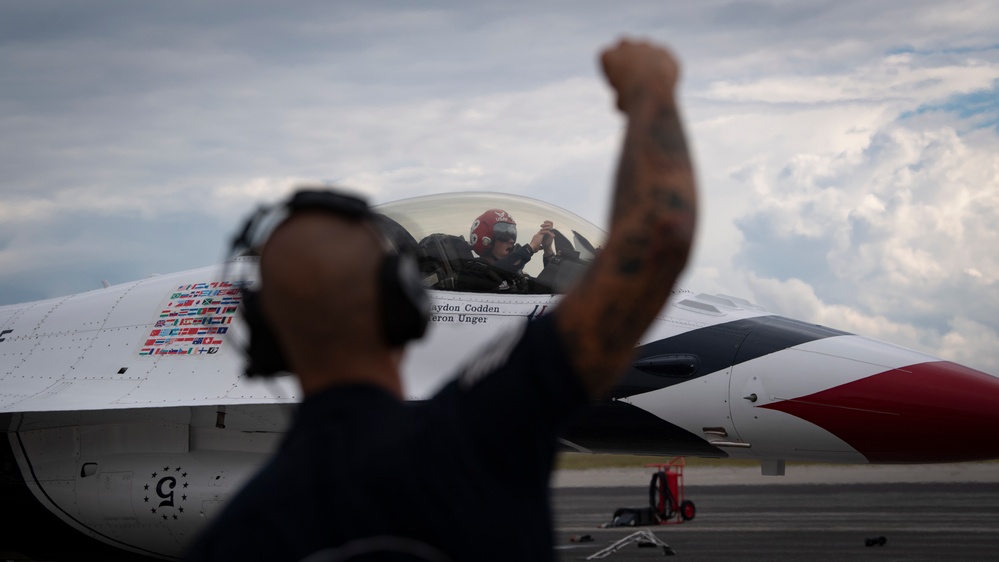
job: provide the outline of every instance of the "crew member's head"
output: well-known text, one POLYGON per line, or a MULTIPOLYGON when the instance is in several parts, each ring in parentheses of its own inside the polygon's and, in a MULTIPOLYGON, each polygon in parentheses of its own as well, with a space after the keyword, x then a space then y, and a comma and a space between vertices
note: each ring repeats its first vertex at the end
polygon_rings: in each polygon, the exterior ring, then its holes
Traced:
POLYGON ((389 357, 393 351, 380 335, 378 321, 377 269, 384 252, 369 227, 361 221, 342 218, 320 211, 298 212, 274 230, 262 251, 260 261, 262 287, 260 294, 262 311, 269 322, 293 372, 298 375, 307 394, 309 379, 355 357, 389 357))
MULTIPOLYGON (((360 383, 377 384, 402 396, 398 370, 405 342, 423 336, 431 307, 413 256, 390 227, 397 223, 371 212, 363 200, 329 191, 300 190, 282 208, 288 216, 271 231, 260 251, 260 289, 244 291, 243 311, 251 331, 247 375, 267 375, 281 371, 296 373, 307 396, 332 385, 360 383)), ((234 247, 249 243, 263 209, 248 222, 234 247)))
POLYGON ((504 257, 511 252, 516 242, 517 236, 516 223, 510 215, 501 209, 489 209, 476 218, 471 225, 470 240, 473 249, 479 256, 491 261, 495 261, 504 257))

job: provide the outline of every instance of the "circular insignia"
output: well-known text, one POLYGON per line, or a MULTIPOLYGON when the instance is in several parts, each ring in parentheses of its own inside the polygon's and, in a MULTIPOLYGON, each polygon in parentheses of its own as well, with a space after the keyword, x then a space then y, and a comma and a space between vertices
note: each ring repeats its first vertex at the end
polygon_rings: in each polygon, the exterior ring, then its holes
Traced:
POLYGON ((179 466, 166 466, 161 470, 152 472, 150 478, 144 483, 143 488, 144 493, 143 504, 153 518, 169 521, 178 520, 185 512, 185 506, 188 499, 187 493, 188 483, 187 479, 188 473, 179 466))

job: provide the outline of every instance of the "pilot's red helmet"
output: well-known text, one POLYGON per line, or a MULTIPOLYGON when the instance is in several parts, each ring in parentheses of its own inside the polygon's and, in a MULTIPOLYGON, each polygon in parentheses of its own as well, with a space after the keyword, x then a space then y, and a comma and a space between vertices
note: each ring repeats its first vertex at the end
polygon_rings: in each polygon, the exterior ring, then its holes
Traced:
POLYGON ((516 223, 510 215, 501 209, 489 209, 476 218, 471 225, 470 242, 474 251, 480 256, 484 256, 492 246, 494 241, 516 241, 517 234, 516 229, 516 223))

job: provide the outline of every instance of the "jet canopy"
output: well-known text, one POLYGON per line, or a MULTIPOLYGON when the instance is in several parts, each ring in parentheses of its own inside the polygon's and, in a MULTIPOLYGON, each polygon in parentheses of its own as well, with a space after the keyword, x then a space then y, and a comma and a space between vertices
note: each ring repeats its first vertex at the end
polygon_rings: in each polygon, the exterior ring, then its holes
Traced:
POLYGON ((563 293, 588 267, 606 236, 604 232, 588 221, 560 207, 522 196, 481 192, 467 192, 418 197, 376 206, 374 211, 388 217, 392 237, 416 249, 420 269, 428 288, 441 290, 498 293, 563 293), (556 232, 554 244, 555 257, 544 260, 541 252, 536 252, 520 272, 511 272, 489 264, 472 250, 470 242, 473 221, 488 209, 501 209, 516 221, 518 232, 517 244, 527 244, 545 220, 553 221, 556 232))

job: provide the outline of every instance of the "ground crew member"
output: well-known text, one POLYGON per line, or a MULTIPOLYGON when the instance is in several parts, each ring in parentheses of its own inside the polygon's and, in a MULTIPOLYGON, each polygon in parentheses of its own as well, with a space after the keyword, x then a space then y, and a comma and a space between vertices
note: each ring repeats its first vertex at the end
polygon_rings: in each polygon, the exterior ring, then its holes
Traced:
POLYGON ((268 237, 260 259, 262 286, 258 295, 261 317, 272 330, 280 355, 300 382, 305 397, 277 454, 231 502, 189 553, 190 560, 554 560, 548 486, 559 431, 589 400, 606 394, 629 364, 637 340, 664 304, 687 261, 695 225, 696 195, 690 160, 676 105, 677 64, 668 52, 648 43, 623 41, 601 54, 603 69, 628 123, 617 173, 608 239, 587 273, 553 312, 494 342, 433 398, 416 404, 404 402, 399 370, 405 340, 420 331, 394 325, 391 300, 419 302, 406 281, 398 281, 393 259, 362 203, 338 202, 332 212, 304 203, 268 237))

